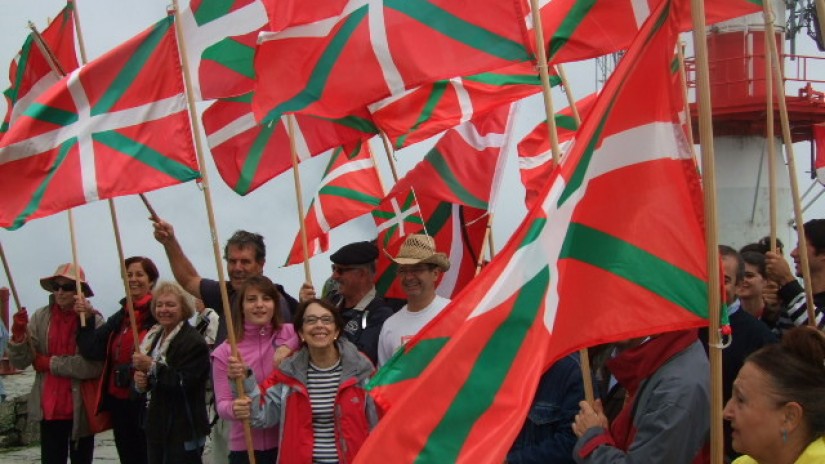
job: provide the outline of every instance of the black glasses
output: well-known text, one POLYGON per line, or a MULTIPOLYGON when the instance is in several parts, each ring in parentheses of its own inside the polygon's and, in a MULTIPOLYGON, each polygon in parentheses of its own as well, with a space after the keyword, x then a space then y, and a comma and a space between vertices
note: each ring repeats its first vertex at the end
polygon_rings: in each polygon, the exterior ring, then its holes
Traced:
POLYGON ((332 325, 334 322, 334 317, 327 315, 317 317, 319 316, 307 316, 303 318, 303 323, 306 325, 313 325, 320 321, 324 325, 332 325))
POLYGON ((68 283, 60 284, 56 282, 52 282, 52 290, 55 292, 62 290, 65 292, 74 292, 76 289, 76 284, 74 283, 68 283))
POLYGON ((347 272, 358 268, 356 267, 350 267, 333 264, 332 266, 331 264, 331 269, 333 273, 343 274, 347 272))

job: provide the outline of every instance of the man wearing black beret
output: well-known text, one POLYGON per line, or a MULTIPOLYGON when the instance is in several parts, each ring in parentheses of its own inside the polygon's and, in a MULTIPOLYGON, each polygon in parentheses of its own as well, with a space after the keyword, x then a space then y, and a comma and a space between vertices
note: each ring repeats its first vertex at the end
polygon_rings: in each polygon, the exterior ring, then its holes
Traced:
MULTIPOLYGON (((393 314, 393 309, 385 300, 376 294, 375 283, 376 261, 379 251, 373 242, 364 241, 347 244, 330 256, 332 263, 332 279, 339 286, 337 291, 328 298, 341 309, 345 323, 344 332, 349 340, 354 344, 375 363, 377 362, 378 338, 385 320, 393 314)), ((301 300, 315 298, 314 288, 306 282, 302 287, 300 293, 301 300)))

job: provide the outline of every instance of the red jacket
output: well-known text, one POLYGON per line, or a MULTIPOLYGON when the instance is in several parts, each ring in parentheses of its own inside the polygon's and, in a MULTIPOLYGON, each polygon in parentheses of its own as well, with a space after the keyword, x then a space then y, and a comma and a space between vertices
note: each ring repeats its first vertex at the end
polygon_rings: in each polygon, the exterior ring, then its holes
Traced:
MULTIPOLYGON (((299 352, 284 361, 259 388, 254 383, 254 377, 246 378, 245 389, 252 399, 253 411, 252 425, 256 427, 269 427, 280 423, 279 464, 304 464, 312 462, 314 438, 311 405, 306 385, 309 356, 306 348, 302 348, 299 352)), ((340 464, 351 463, 377 421, 374 404, 367 394, 365 385, 373 370, 372 363, 347 340, 338 340, 338 347, 341 354, 342 374, 335 401, 335 439, 340 464)))

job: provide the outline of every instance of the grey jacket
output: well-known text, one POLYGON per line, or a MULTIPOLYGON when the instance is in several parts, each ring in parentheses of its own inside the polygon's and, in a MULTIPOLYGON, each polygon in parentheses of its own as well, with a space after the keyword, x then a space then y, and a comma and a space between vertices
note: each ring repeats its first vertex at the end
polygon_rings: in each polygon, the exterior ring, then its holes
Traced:
MULTIPOLYGON (((73 419, 72 440, 91 435, 80 389, 80 380, 97 378, 102 374, 103 362, 89 361, 83 358, 77 350, 75 355, 67 356, 53 356, 51 360, 51 373, 54 375, 72 378, 73 419)), ((25 369, 34 362, 36 352, 48 355, 48 333, 51 315, 50 305, 42 307, 34 312, 28 325, 26 339, 21 343, 10 342, 8 348, 8 354, 11 364, 18 369, 25 369)), ((43 419, 43 414, 41 403, 45 374, 37 371, 28 402, 28 417, 30 421, 39 421, 43 419)), ((87 319, 87 324, 94 323, 97 328, 104 323, 102 316, 96 313, 93 321, 87 319)))

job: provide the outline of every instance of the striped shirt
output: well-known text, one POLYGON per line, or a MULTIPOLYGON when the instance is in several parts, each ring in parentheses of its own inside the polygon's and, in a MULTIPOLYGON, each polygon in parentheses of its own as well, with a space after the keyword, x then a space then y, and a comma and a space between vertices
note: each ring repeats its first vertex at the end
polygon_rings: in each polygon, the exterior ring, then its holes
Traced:
POLYGON ((339 460, 336 447, 335 438, 334 405, 342 371, 342 367, 339 359, 334 366, 324 369, 319 368, 311 363, 309 364, 307 387, 312 409, 312 417, 314 434, 313 463, 337 463, 339 460))

